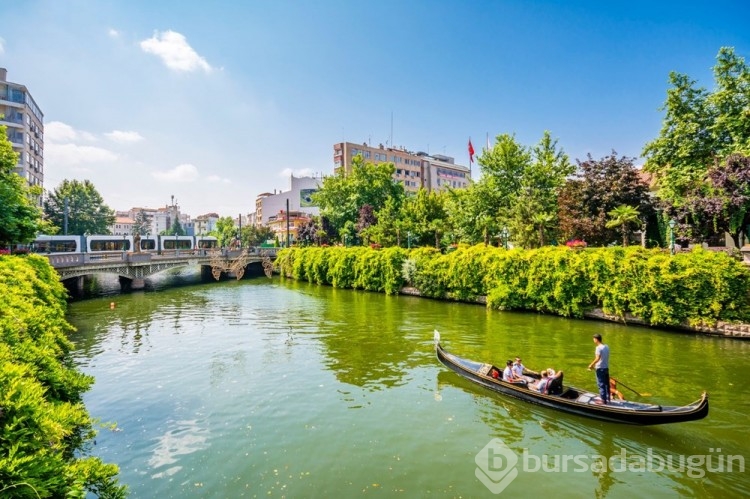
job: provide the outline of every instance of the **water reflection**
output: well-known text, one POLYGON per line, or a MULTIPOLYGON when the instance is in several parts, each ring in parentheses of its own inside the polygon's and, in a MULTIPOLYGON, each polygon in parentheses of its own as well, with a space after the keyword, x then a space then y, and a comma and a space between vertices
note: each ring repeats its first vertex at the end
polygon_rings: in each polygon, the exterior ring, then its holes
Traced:
POLYGON ((200 426, 205 423, 194 420, 169 421, 170 429, 156 439, 157 443, 148 462, 149 466, 156 472, 151 475, 153 479, 173 475, 184 467, 178 464, 181 456, 207 449, 208 429, 200 426))
MULTIPOLYGON (((731 454, 748 454, 750 395, 746 384, 729 385, 739 379, 734 371, 747 364, 748 344, 538 315, 494 312, 478 306, 349 291, 267 279, 231 281, 72 303, 70 318, 80 329, 75 335, 77 363, 98 379, 85 401, 93 414, 124 429, 119 433, 101 432, 95 453, 121 465, 124 482, 131 486, 133 497, 350 496, 376 491, 389 495, 480 496, 489 492, 475 477, 475 455, 492 438, 501 438, 517 455, 615 455, 623 448, 631 455, 705 454, 718 447, 731 454), (592 333, 601 332, 611 347, 617 375, 638 390, 655 393, 655 403, 688 403, 706 388, 711 394, 712 410, 707 420, 664 427, 627 427, 569 415, 491 393, 446 369, 435 358, 431 335, 439 328, 449 350, 470 358, 500 361, 519 354, 529 366, 565 369, 567 383, 593 389, 593 375, 585 369, 593 354, 592 333)), ((682 473, 588 469, 584 472, 522 472, 508 490, 524 496, 554 493, 556 497, 687 495, 750 495, 745 475, 713 473, 697 481, 682 473)))

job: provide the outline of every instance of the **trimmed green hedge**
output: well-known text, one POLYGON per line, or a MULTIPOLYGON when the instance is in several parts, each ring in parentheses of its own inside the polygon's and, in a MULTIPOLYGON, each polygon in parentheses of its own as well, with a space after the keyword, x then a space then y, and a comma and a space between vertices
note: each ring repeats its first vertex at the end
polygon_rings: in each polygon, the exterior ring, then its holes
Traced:
POLYGON ((94 437, 93 422, 81 400, 81 395, 93 384, 93 379, 73 368, 69 355, 72 345, 66 335, 74 329, 65 319, 66 292, 57 275, 45 258, 31 255, 27 257, 0 256, 0 411, 0 496, 24 498, 51 497, 85 497, 88 490, 102 497, 125 497, 125 488, 117 483, 118 468, 95 457, 80 454, 94 437))
POLYGON ((750 272, 744 265, 723 253, 697 250, 672 256, 663 250, 634 247, 597 248, 581 250, 551 246, 533 250, 505 249, 480 245, 459 247, 446 255, 432 248, 374 250, 367 248, 293 248, 280 251, 276 264, 282 275, 337 287, 396 293, 403 285, 412 284, 426 297, 472 300, 486 295, 488 307, 505 310, 529 310, 581 318, 588 309, 600 308, 606 313, 623 317, 627 312, 654 325, 674 326, 686 323, 693 325, 713 325, 718 321, 750 321, 749 295, 750 272), (406 283, 401 270, 406 259, 416 270, 411 272, 410 283, 406 283))

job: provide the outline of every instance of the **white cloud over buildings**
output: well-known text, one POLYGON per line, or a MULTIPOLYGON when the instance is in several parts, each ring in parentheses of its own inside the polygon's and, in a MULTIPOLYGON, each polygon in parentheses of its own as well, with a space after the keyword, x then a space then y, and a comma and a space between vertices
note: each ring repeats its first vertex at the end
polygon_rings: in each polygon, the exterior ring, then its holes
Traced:
POLYGON ((169 69, 185 72, 202 71, 210 73, 213 69, 204 58, 197 53, 188 43, 185 36, 175 31, 168 30, 163 32, 155 32, 151 38, 141 41, 140 46, 143 51, 158 56, 169 69))

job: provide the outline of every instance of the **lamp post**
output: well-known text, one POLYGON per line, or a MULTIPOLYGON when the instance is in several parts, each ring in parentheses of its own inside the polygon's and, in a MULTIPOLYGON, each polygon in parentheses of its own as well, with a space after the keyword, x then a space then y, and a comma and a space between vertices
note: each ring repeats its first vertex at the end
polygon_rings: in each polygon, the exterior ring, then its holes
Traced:
POLYGON ((344 242, 344 246, 347 247, 347 243, 348 235, 346 234, 343 235, 344 242))
POLYGON ((127 243, 126 234, 123 233, 122 238, 123 236, 122 255, 123 261, 124 259, 125 261, 127 248, 126 249, 127 243))
POLYGON ((410 243, 411 233, 409 230, 407 233, 407 247, 409 250, 411 246, 410 243))
POLYGON ((503 238, 504 246, 504 247, 507 251, 508 248, 508 244, 509 232, 508 227, 504 226, 501 233, 503 238))
POLYGON ((668 224, 670 228, 670 247, 671 255, 675 255, 675 238, 674 229, 676 225, 676 221, 674 219, 670 219, 670 220, 668 224))

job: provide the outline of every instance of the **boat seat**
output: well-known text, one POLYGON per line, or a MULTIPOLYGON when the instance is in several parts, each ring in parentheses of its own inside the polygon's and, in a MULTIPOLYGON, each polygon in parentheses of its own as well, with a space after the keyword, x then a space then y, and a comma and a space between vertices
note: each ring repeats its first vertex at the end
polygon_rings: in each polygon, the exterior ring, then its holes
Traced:
POLYGON ((559 395, 563 393, 563 371, 559 371, 553 379, 549 383, 548 390, 547 388, 547 393, 551 395, 559 395))

